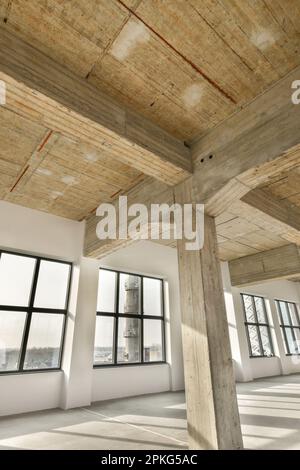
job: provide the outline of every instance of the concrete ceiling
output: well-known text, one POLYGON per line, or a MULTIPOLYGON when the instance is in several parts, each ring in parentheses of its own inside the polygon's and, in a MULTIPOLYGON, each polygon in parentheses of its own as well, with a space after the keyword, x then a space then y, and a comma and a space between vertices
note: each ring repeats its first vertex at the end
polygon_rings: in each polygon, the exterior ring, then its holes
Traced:
MULTIPOLYGON (((271 86, 300 64, 300 3, 296 0, 175 0, 73 0, 2 0, 0 7, 0 20, 9 31, 126 107, 142 115, 178 139, 191 142, 235 112, 271 86)), ((8 201, 77 220, 83 219, 101 202, 112 200, 144 179, 143 173, 111 157, 108 147, 101 150, 59 134, 10 110, 0 107, 0 197, 8 201)), ((263 218, 259 219, 239 201, 228 211, 216 218, 221 259, 231 259, 290 243, 283 233, 277 233, 263 218)), ((300 170, 289 173, 282 173, 264 187, 276 198, 286 199, 300 207, 300 170)))

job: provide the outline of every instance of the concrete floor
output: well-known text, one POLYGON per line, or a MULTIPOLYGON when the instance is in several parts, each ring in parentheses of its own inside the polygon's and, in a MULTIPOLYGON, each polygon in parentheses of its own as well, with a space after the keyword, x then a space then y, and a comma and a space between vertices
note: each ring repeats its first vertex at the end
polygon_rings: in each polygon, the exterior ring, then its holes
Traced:
MULTIPOLYGON (((104 449, 108 450, 119 449, 187 449, 186 416, 183 392, 165 393, 99 403, 86 408, 82 408, 65 411, 61 410, 52 410, 13 416, 0 419, 0 449, 104 449)), ((286 377, 275 377, 237 385, 240 414, 245 448, 252 449, 300 449, 300 374, 286 377)))

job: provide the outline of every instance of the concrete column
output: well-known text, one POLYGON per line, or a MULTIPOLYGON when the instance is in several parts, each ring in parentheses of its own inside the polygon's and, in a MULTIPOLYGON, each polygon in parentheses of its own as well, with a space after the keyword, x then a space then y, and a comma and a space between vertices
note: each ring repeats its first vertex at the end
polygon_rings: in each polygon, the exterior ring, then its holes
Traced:
MULTIPOLYGON (((189 444, 190 449, 238 449, 243 447, 233 369, 228 328, 221 275, 220 265, 217 255, 217 239, 214 219, 206 215, 204 227, 204 246, 201 251, 187 251, 185 245, 185 240, 178 240, 179 275, 180 281, 183 346, 189 444)), ((176 188, 176 202, 189 204, 192 200, 192 190, 191 185, 188 181, 176 188)))
POLYGON ((61 407, 64 409, 90 405, 91 401, 92 382, 93 374, 93 358, 96 310, 99 269, 99 260, 87 258, 82 258, 80 264, 74 267, 68 322, 66 332, 65 347, 62 366, 64 374, 61 407))

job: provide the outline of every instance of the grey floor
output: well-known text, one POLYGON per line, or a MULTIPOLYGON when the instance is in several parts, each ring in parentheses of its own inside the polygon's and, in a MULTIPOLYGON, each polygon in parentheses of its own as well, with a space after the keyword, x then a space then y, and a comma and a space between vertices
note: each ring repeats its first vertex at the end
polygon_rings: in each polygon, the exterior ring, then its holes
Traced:
MULTIPOLYGON (((90 407, 65 411, 55 410, 24 414, 0 419, 0 449, 169 449, 183 449, 187 448, 186 418, 184 393, 165 393, 105 402, 94 404, 90 407)), ((300 374, 283 377, 276 377, 238 385, 237 389, 243 436, 245 449, 300 449, 300 374)))

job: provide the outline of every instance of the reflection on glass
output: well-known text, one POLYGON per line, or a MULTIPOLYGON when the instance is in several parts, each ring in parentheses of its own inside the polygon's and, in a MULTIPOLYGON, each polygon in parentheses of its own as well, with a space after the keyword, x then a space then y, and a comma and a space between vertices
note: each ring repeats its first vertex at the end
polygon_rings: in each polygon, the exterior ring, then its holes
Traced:
POLYGON ((266 323, 267 321, 265 316, 264 305, 264 299, 260 297, 254 297, 255 306, 258 319, 258 322, 261 323, 266 323))
POLYGON ((288 346, 290 354, 297 354, 299 351, 298 345, 292 328, 286 327, 285 329, 288 346))
POLYGON ((55 314, 33 313, 32 316, 24 365, 24 369, 40 369, 55 368, 59 367, 60 352, 64 321, 64 314, 55 314))
POLYGON ((0 305, 28 306, 30 297, 34 271, 36 260, 32 258, 23 256, 2 253, 0 260, 0 305))
POLYGON ((140 320, 137 318, 119 318, 118 325, 118 337, 117 360, 118 363, 131 363, 140 362, 141 358, 140 343, 140 320))
POLYGON ((94 364, 97 365, 105 364, 113 362, 113 335, 114 319, 111 317, 105 317, 97 316, 96 319, 95 344, 94 349, 94 364))
POLYGON ((279 301, 280 309, 282 317, 282 323, 285 325, 290 325, 290 319, 288 305, 286 302, 279 301))
POLYGON ((9 371, 13 371, 18 369, 20 353, 26 318, 26 312, 0 311, 0 372, 9 371))
POLYGON ((66 305, 66 301, 70 270, 70 265, 51 261, 41 260, 37 286, 34 303, 34 307, 41 308, 64 309, 66 305))
POLYGON ((248 325, 249 336, 250 340, 252 355, 255 356, 260 356, 261 354, 260 346, 259 343, 257 327, 254 325, 248 325))
POLYGON ((256 322, 256 320, 253 307, 252 298, 252 297, 247 295, 243 295, 244 304, 246 316, 248 322, 256 322))
POLYGON ((270 342, 269 334, 268 329, 266 326, 260 326, 260 330, 261 336, 262 345, 264 353, 264 355, 269 356, 273 355, 272 354, 272 350, 270 342))
POLYGON ((143 289, 144 309, 144 315, 153 315, 162 316, 162 281, 157 279, 148 278, 144 278, 143 283, 144 291, 143 289))
POLYGON ((162 361, 162 325, 161 321, 146 319, 144 321, 144 362, 162 361))
POLYGON ((291 303, 289 303, 289 309, 292 322, 292 325, 295 326, 300 326, 299 323, 299 317, 296 305, 291 303))
POLYGON ((98 290, 97 307, 97 312, 104 312, 111 313, 115 312, 115 300, 116 278, 117 276, 115 272, 106 270, 100 269, 99 276, 98 290))

